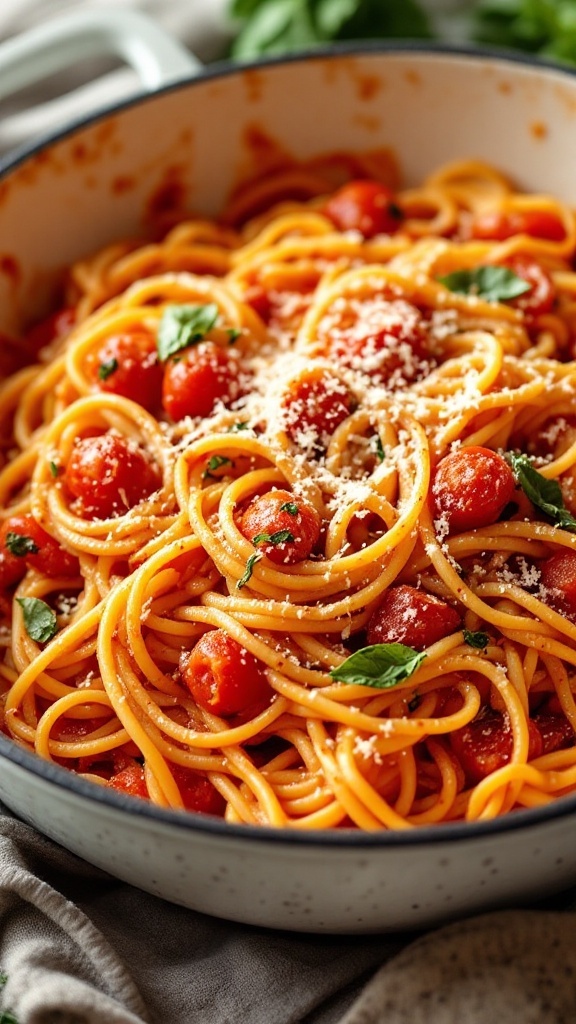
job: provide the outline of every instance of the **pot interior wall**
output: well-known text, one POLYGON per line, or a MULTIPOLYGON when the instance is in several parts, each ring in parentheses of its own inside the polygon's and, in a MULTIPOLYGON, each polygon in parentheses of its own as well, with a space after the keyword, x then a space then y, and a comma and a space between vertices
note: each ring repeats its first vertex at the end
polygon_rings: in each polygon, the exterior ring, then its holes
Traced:
POLYGON ((111 241, 145 235, 157 216, 183 209, 216 215, 240 180, 256 172, 273 154, 302 159, 338 151, 365 152, 389 147, 397 159, 403 185, 415 184, 442 162, 470 157, 491 161, 524 188, 554 194, 576 204, 576 78, 568 73, 493 58, 399 51, 386 53, 340 54, 215 74, 142 101, 77 130, 8 169, 0 183, 0 329, 13 332, 42 314, 66 265, 111 241))

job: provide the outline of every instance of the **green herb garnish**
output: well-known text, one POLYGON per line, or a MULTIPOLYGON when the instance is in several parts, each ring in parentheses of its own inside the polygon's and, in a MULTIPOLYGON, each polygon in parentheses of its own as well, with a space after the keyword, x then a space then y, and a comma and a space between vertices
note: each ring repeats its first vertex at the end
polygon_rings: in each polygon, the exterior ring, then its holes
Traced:
POLYGON ((233 432, 231 433, 240 432, 249 429, 249 421, 240 421, 235 423, 230 426, 228 432, 233 432))
POLYGON ((330 671, 330 677, 339 682, 374 687, 380 689, 391 688, 412 675, 419 667, 425 659, 426 655, 400 643, 387 643, 369 646, 361 649, 351 655, 338 667, 330 671))
POLYGON ((242 334, 242 330, 238 328, 227 328, 226 332, 229 338, 229 344, 233 344, 242 334))
POLYGON ((293 517, 296 517, 299 513, 299 509, 297 505, 293 502, 288 501, 284 503, 280 506, 280 511, 284 511, 293 517))
POLYGON ((532 503, 553 520, 556 525, 569 531, 576 531, 576 519, 565 507, 560 485, 557 480, 548 479, 535 469, 529 457, 525 454, 507 453, 506 458, 514 473, 518 484, 532 503))
POLYGON ((203 478, 212 478, 215 471, 223 466, 228 465, 233 466, 234 464, 230 458, 219 455, 214 455, 208 460, 207 467, 203 474, 203 478))
POLYGON ((103 381, 107 380, 118 368, 118 360, 115 358, 111 358, 110 360, 101 364, 98 370, 98 378, 103 381))
POLYGON ((163 362, 179 352, 201 341, 215 325, 219 312, 217 304, 211 303, 203 305, 170 305, 166 307, 159 325, 157 339, 157 347, 159 358, 163 362))
POLYGON ((60 472, 60 467, 54 461, 50 461, 49 464, 50 472, 53 478, 57 478, 60 472))
POLYGON ((438 277, 437 280, 451 291, 457 293, 477 296, 491 302, 501 302, 515 298, 530 290, 531 286, 526 280, 520 277, 507 267, 495 265, 487 265, 468 269, 457 270, 447 275, 438 277))
POLYGON ((288 530, 281 530, 271 534, 265 533, 261 533, 253 537, 252 542, 255 546, 262 543, 272 544, 274 547, 289 542, 293 542, 295 539, 292 533, 288 530))
POLYGON ((263 557, 261 552, 257 552, 249 556, 247 560, 244 574, 242 576, 238 581, 236 585, 239 590, 248 583, 252 576, 254 565, 263 557))
POLYGON ((465 629, 463 631, 463 638, 465 643, 475 649, 479 649, 483 650, 488 646, 490 639, 489 635, 487 633, 480 631, 472 631, 465 629))
POLYGON ((30 638, 40 643, 44 643, 52 639, 57 631, 57 621, 55 612, 43 601, 37 598, 16 598, 22 609, 25 627, 30 638))
POLYGON ((233 19, 243 23, 232 47, 232 56, 238 59, 250 59, 265 54, 277 54, 315 46, 335 40, 391 37, 402 38, 429 38, 431 34, 427 18, 418 0, 328 0, 231 0, 229 11, 233 19))
POLYGON ((18 557, 22 557, 28 554, 34 554, 38 552, 39 548, 31 537, 10 531, 6 534, 5 545, 9 552, 18 557))

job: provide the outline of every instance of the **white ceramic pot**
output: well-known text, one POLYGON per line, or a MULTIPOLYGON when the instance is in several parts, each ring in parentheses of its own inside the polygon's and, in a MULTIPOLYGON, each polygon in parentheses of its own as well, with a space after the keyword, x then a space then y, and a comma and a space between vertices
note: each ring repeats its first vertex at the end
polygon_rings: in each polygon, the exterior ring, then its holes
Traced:
MULTIPOLYGON (((57 138, 5 163, 0 182, 0 329, 12 330, 41 312, 60 268, 109 241, 144 231, 153 197, 177 195, 186 205, 209 215, 217 212, 240 174, 248 172, 257 159, 254 138, 266 136, 289 153, 304 158, 336 150, 362 151, 388 145, 397 153, 405 184, 415 183, 444 161, 471 156, 491 161, 526 189, 551 192, 576 204, 576 77, 571 73, 508 58, 415 49, 354 48, 238 69, 222 66, 193 77, 192 60, 174 43, 132 21, 129 28, 110 13, 98 30, 100 43, 139 60, 153 89, 166 70, 179 81, 63 131, 57 138)), ((0 797, 15 812, 66 847, 121 878, 165 898, 211 914, 259 925, 322 932, 360 932, 418 928, 483 908, 516 904, 576 882, 576 798, 565 798, 545 808, 514 813, 498 821, 440 826, 404 834, 294 833, 227 825, 223 822, 161 810, 101 788, 31 756, 0 735, 0 797)), ((0 96, 25 76, 26 44, 0 58, 0 96)), ((75 23, 75 46, 90 49, 80 23, 75 23)), ((42 38, 33 41, 34 67, 41 68, 42 38)), ((61 47, 53 34, 48 64, 51 68, 61 47)))

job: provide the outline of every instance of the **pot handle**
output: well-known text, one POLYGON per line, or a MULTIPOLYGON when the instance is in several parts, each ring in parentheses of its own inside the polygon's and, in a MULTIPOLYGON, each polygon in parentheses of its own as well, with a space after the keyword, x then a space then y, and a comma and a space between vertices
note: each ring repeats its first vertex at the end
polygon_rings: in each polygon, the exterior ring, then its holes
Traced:
POLYGON ((183 45, 168 34, 156 23, 138 11, 126 9, 109 8, 101 10, 94 10, 73 12, 34 27, 18 36, 0 44, 0 101, 21 89, 88 58, 115 55, 122 58, 138 75, 144 88, 153 91, 166 84, 189 77, 200 72, 204 65, 183 45))

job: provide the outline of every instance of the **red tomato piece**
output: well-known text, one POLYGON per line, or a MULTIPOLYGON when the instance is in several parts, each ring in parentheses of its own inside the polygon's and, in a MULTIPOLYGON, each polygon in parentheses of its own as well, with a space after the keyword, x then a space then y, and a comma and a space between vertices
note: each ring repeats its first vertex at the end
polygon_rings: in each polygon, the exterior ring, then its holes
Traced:
POLYGON ((561 241, 566 237, 566 231, 558 215, 548 210, 527 209, 504 211, 500 210, 486 211, 478 214, 472 219, 469 229, 469 236, 474 239, 503 241, 515 235, 524 234, 533 237, 551 241, 561 241))
POLYGON ((557 552, 540 564, 541 578, 541 583, 549 593, 550 603, 570 613, 576 613, 576 552, 565 549, 557 552))
POLYGON ((82 438, 75 442, 63 478, 66 489, 76 501, 79 514, 87 518, 107 518, 122 514, 156 491, 161 485, 160 476, 143 450, 134 442, 116 434, 108 433, 102 435, 82 438))
POLYGON ((322 212, 333 222, 337 229, 344 232, 352 230, 360 232, 365 238, 371 238, 379 234, 393 234, 401 226, 403 214, 396 201, 393 191, 383 184, 372 180, 358 180, 349 182, 336 191, 323 205, 322 212))
POLYGON ((25 338, 32 351, 37 353, 51 342, 68 334, 76 324, 76 310, 72 307, 64 307, 37 323, 27 331, 25 338))
POLYGON ((352 412, 356 404, 348 387, 336 377, 326 371, 319 369, 309 372, 291 383, 282 402, 287 432, 294 442, 305 448, 326 449, 335 430, 352 412))
POLYGON ((109 787, 132 796, 144 799, 149 799, 149 795, 145 780, 145 775, 144 768, 136 762, 124 768, 109 779, 107 783, 109 787))
POLYGON ((222 816, 225 808, 225 800, 208 779, 197 771, 172 763, 170 767, 174 778, 178 786, 185 808, 193 812, 222 816))
MULTIPOLYGON (((508 718, 497 711, 483 711, 469 724, 451 734, 451 745, 469 781, 475 783, 509 763, 513 748, 513 738, 508 718)), ((543 739, 537 725, 531 719, 528 724, 529 736, 529 745, 528 760, 532 760, 541 755, 543 751, 543 739)))
MULTIPOLYGON (((22 579, 26 571, 26 565, 24 560, 12 554, 6 549, 2 548, 0 551, 0 592, 5 593, 9 588, 22 579)), ((6 612, 6 607, 2 604, 2 612, 6 612)))
POLYGON ((327 339, 327 355, 338 361, 341 365, 351 367, 369 376, 373 382, 386 384, 391 387, 401 387, 422 378, 431 367, 428 336, 424 327, 422 314, 413 304, 402 299, 388 299, 379 296, 370 300, 357 302, 352 300, 349 305, 349 312, 343 315, 339 324, 335 324, 327 339))
POLYGON ((321 516, 310 502, 286 490, 279 489, 270 491, 253 499, 240 516, 238 526, 242 534, 249 540, 273 562, 283 565, 292 565, 309 557, 319 540, 322 525, 321 516))
POLYGON ((549 313, 553 308, 556 296, 556 287, 549 273, 535 260, 527 256, 519 254, 508 259, 505 263, 516 275, 524 280, 531 286, 530 290, 515 298, 508 301, 508 304, 523 311, 525 315, 534 317, 549 313))
POLYGON ((17 558, 21 566, 20 576, 24 575, 25 569, 31 567, 49 577, 73 577, 79 573, 79 563, 77 558, 63 547, 39 525, 32 515, 11 516, 0 527, 0 551, 17 558))
POLYGON ((542 754, 548 754, 560 749, 565 749, 574 745, 575 739, 574 731, 569 721, 561 714, 556 714, 540 712, 534 716, 534 722, 540 733, 542 740, 542 754))
POLYGON ((391 643, 400 643, 418 650, 426 648, 459 629, 461 624, 461 617, 457 610, 439 598, 407 585, 398 585, 387 590, 381 603, 372 614, 367 627, 367 641, 368 645, 391 643))
POLYGON ((434 474, 431 492, 435 517, 448 527, 450 532, 460 532, 488 525, 496 521, 512 499, 515 491, 515 483, 512 471, 505 459, 496 452, 480 446, 460 447, 443 458, 439 463, 434 474))
POLYGON ((90 374, 99 390, 120 395, 138 403, 151 413, 160 407, 162 391, 163 369, 159 361, 155 337, 143 328, 139 331, 127 332, 109 337, 89 361, 90 374))
POLYGON ((226 716, 234 715, 252 708, 260 710, 259 705, 267 704, 272 695, 263 667, 254 656, 221 629, 215 629, 206 633, 200 638, 191 652, 183 654, 180 665, 183 680, 199 707, 217 715, 226 716))
POLYGON ((210 415, 218 401, 228 404, 238 398, 244 392, 240 376, 240 362, 235 352, 222 348, 212 341, 204 341, 170 360, 165 368, 162 396, 162 404, 165 411, 172 420, 177 421, 187 416, 198 417, 210 415))

